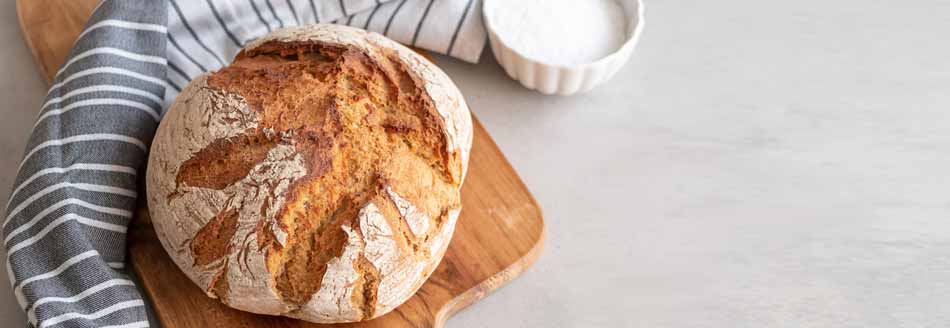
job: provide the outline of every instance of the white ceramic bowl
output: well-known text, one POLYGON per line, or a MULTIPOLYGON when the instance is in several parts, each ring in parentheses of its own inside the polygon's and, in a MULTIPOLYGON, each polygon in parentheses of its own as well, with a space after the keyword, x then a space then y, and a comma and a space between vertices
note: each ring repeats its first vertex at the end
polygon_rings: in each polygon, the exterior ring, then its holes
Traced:
POLYGON ((569 95, 587 91, 603 83, 613 77, 629 59, 638 40, 644 24, 643 13, 643 5, 641 0, 617 0, 624 8, 628 25, 627 38, 621 47, 613 53, 595 61, 579 65, 569 66, 546 64, 525 56, 507 45, 498 36, 492 25, 492 20, 490 16, 495 11, 497 3, 511 0, 484 0, 483 7, 484 20, 492 50, 495 57, 510 77, 518 81, 527 88, 536 90, 545 94, 569 95))

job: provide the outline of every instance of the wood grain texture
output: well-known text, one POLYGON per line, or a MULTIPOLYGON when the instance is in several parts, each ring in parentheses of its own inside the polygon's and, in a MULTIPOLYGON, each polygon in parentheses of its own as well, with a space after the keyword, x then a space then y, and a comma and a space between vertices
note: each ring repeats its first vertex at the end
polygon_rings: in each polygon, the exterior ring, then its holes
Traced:
POLYGON ((49 84, 52 80, 56 72, 67 56, 75 40, 81 32, 84 25, 98 3, 98 0, 17 0, 16 8, 21 29, 25 41, 30 49, 42 75, 49 84))
MULTIPOLYGON (((534 262, 540 254, 544 238, 544 225, 538 205, 482 125, 474 119, 474 139, 468 175, 461 192, 463 208, 454 237, 442 262, 430 278, 411 299, 389 314, 367 322, 330 326, 349 327, 441 327, 451 315, 515 278, 534 262)), ((129 232, 129 262, 164 327, 320 327, 325 326, 287 318, 252 314, 231 309, 208 297, 179 270, 161 247, 152 228, 143 198, 129 232)), ((17 0, 17 8, 24 36, 44 77, 51 81, 96 4, 97 0, 17 0)))

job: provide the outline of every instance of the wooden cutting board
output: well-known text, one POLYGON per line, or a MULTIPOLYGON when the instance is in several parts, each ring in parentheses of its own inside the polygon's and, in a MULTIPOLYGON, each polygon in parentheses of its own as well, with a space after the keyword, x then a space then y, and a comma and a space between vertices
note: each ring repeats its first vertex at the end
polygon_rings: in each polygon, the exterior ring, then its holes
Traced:
MULTIPOLYGON (((431 277, 409 301, 385 316, 366 322, 334 326, 348 327, 441 327, 452 314, 515 278, 534 262, 541 252, 544 236, 544 225, 538 205, 477 118, 474 122, 474 140, 469 171, 462 192, 463 210, 453 239, 442 262, 431 277)), ((176 267, 159 243, 149 221, 147 208, 142 204, 129 231, 129 262, 164 327, 321 327, 325 326, 287 318, 252 314, 231 309, 208 297, 176 267)), ((96 4, 97 0, 17 0, 17 9, 24 36, 44 77, 51 81, 96 4)))

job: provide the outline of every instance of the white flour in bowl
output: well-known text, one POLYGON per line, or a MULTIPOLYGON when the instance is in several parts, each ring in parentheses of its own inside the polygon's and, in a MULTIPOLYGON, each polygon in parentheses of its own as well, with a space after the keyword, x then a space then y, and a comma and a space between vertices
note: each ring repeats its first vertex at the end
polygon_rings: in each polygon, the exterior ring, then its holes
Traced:
POLYGON ((555 65, 571 66, 592 62, 611 54, 622 46, 627 37, 627 23, 623 8, 616 0, 494 0, 490 12, 485 13, 493 30, 505 44, 527 57, 546 64, 555 65))

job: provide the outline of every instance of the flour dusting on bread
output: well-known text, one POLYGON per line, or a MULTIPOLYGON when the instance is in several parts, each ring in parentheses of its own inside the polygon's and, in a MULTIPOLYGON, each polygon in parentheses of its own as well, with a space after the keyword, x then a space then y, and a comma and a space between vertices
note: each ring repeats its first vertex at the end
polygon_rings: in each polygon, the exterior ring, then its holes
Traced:
POLYGON ((236 309, 258 313, 287 316, 320 323, 364 321, 388 313, 411 297, 438 265, 451 238, 461 207, 459 191, 467 168, 472 138, 471 116, 461 94, 449 78, 432 63, 411 50, 377 34, 343 26, 319 25, 281 29, 249 44, 226 68, 197 77, 183 90, 165 116, 154 139, 146 178, 152 222, 164 248, 183 272, 207 294, 236 309))

